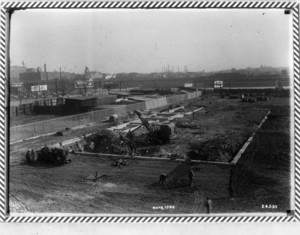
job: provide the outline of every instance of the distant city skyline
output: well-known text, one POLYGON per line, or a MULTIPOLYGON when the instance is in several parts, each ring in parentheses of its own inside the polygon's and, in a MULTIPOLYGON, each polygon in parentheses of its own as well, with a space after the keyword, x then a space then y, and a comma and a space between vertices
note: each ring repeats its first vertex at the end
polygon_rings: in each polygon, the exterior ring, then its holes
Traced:
POLYGON ((212 10, 188 10, 37 10, 15 11, 12 16, 11 27, 11 65, 22 65, 23 61, 27 67, 32 68, 42 67, 46 62, 48 71, 59 71, 59 67, 66 72, 83 73, 86 66, 92 71, 107 73, 135 72, 142 73, 161 72, 169 66, 169 70, 178 71, 184 71, 185 65, 189 71, 197 72, 205 70, 205 72, 223 70, 232 68, 243 69, 250 67, 258 67, 262 65, 276 67, 291 67, 292 57, 291 15, 285 15, 283 10, 266 9, 212 10))
MULTIPOLYGON (((266 69, 275 69, 273 70, 283 69, 290 70, 290 67, 286 66, 281 66, 275 67, 266 65, 262 65, 258 67, 234 68, 231 68, 219 70, 211 71, 204 71, 206 70, 198 71, 187 71, 185 72, 194 73, 215 73, 227 71, 242 71, 247 70, 266 69)), ((34 67, 29 67, 25 65, 27 64, 21 65, 11 64, 11 69, 16 68, 24 68, 31 71, 38 71, 44 72, 44 67, 40 66, 34 67)), ((105 72, 94 70, 88 70, 93 73, 95 72, 98 73, 109 74, 128 73, 138 73, 142 74, 161 73, 169 73, 166 71, 138 72, 133 72, 135 71, 129 72, 123 72, 113 73, 105 72)), ((61 72, 65 73, 84 74, 84 70, 83 72, 78 72, 66 71, 62 69, 61 72)), ((57 69, 51 70, 47 69, 47 72, 51 72, 60 73, 59 68, 57 69)), ((168 71, 171 73, 178 73, 178 71, 170 71, 172 70, 168 71)), ((179 71, 179 73, 184 73, 185 71, 181 70, 183 71, 179 71)))

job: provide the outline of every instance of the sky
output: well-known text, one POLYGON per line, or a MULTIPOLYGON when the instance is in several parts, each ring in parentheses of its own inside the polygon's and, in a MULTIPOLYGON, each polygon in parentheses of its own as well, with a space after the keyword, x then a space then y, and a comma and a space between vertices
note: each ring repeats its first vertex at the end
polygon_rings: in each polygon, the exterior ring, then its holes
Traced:
POLYGON ((22 65, 23 61, 27 67, 33 68, 42 67, 47 63, 47 71, 58 71, 60 66, 63 71, 70 72, 83 73, 86 66, 92 71, 96 71, 108 73, 133 72, 149 73, 162 71, 164 67, 174 71, 183 71, 185 65, 189 71, 215 71, 233 68, 260 67, 261 65, 278 67, 291 65, 292 56, 292 35, 291 25, 292 15, 285 15, 282 9, 156 9, 151 10, 133 9, 87 9, 83 10, 75 9, 28 10, 16 11, 12 14, 11 27, 10 55, 11 65, 22 65))

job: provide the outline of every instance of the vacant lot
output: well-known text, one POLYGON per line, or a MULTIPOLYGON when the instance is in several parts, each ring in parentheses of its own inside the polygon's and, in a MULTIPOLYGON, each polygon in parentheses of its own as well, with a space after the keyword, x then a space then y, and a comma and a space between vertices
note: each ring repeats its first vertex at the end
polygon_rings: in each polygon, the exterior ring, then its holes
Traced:
MULTIPOLYGON (((86 213, 205 213, 204 201, 208 195, 213 201, 213 213, 220 212, 286 212, 289 208, 290 189, 289 112, 289 99, 275 98, 268 101, 253 103, 242 103, 238 100, 230 99, 222 99, 214 94, 184 105, 191 107, 205 107, 204 111, 180 121, 187 123, 187 127, 179 127, 176 131, 176 138, 166 146, 161 146, 166 152, 177 151, 187 154, 194 148, 197 156, 203 157, 200 151, 192 146, 210 142, 202 147, 211 153, 206 156, 214 156, 214 150, 208 148, 224 144, 242 143, 247 136, 256 130, 258 124, 268 109, 273 114, 258 132, 253 141, 232 172, 233 198, 229 194, 230 167, 225 165, 183 164, 172 161, 138 160, 133 158, 128 161, 128 166, 124 166, 120 169, 111 165, 113 159, 106 157, 95 157, 79 155, 71 155, 72 163, 63 166, 41 165, 30 166, 23 161, 26 148, 41 145, 41 140, 35 140, 12 146, 10 172, 10 206, 11 212, 63 212, 86 213), (164 187, 158 184, 159 174, 174 172, 172 179, 164 187), (189 187, 186 170, 192 168, 195 173, 195 182, 193 188, 189 187), (265 209, 261 207, 265 204, 277 205, 277 209, 265 209), (93 180, 97 171, 99 179, 93 180), (188 128, 191 124, 197 127, 188 128)), ((51 137, 51 141, 60 140, 69 136, 51 137)))
POLYGON ((222 197, 226 197, 228 193, 226 188, 228 171, 225 167, 209 166, 191 166, 195 171, 195 184, 193 189, 190 188, 186 177, 179 183, 174 185, 168 184, 165 187, 158 184, 159 175, 162 173, 169 173, 179 164, 175 162, 143 161, 139 160, 128 160, 129 165, 121 168, 121 169, 111 166, 112 160, 106 158, 81 156, 72 156, 72 163, 61 167, 51 167, 42 165, 33 167, 26 164, 22 164, 12 167, 11 172, 11 196, 12 206, 20 200, 19 208, 11 207, 11 211, 50 212, 118 213, 204 213, 203 201, 206 195, 213 198, 222 197), (175 206, 175 209, 163 210, 156 210, 152 207, 165 206, 175 206), (97 181, 93 181, 96 171, 100 177, 97 181), (214 178, 214 186, 210 181, 214 178), (225 186, 220 189, 220 185, 225 186))

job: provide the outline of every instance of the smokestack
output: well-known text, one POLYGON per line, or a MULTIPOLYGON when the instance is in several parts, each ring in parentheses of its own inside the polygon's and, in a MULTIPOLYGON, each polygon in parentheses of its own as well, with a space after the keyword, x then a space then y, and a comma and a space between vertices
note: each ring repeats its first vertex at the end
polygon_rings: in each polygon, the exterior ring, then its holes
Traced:
POLYGON ((46 64, 44 64, 44 71, 46 75, 46 79, 48 82, 48 76, 46 66, 46 64))

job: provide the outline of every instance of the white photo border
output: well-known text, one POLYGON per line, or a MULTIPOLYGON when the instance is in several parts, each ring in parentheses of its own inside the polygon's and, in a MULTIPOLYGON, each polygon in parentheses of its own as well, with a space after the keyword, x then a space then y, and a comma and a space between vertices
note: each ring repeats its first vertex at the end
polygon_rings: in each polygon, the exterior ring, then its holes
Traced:
POLYGON ((136 223, 144 222, 151 223, 183 223, 191 222, 195 223, 212 222, 300 222, 300 88, 299 71, 300 67, 299 52, 299 1, 274 1, 270 2, 236 1, 229 2, 221 1, 119 1, 90 1, 86 2, 82 1, 48 1, 46 2, 34 1, 27 2, 13 1, 2 2, 0 6, 0 222, 61 223, 136 223), (9 143, 9 128, 7 123, 8 117, 8 87, 7 82, 9 75, 9 31, 10 13, 15 10, 30 9, 108 9, 106 8, 117 9, 223 9, 277 9, 290 10, 293 16, 292 30, 293 34, 293 85, 291 92, 294 97, 294 112, 290 118, 294 118, 295 127, 292 140, 295 140, 293 152, 295 156, 293 177, 295 186, 294 193, 295 208, 284 216, 268 215, 257 216, 247 215, 234 215, 223 216, 213 215, 209 216, 173 215, 168 216, 164 215, 109 215, 105 216, 91 215, 63 215, 39 216, 32 214, 23 216, 10 216, 8 212, 8 184, 9 180, 8 171, 8 155, 7 151, 9 143))

